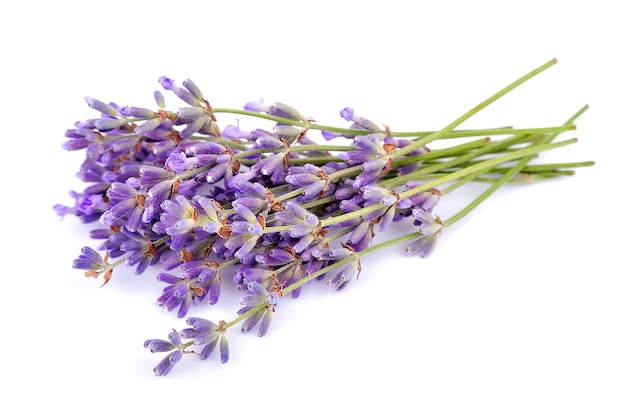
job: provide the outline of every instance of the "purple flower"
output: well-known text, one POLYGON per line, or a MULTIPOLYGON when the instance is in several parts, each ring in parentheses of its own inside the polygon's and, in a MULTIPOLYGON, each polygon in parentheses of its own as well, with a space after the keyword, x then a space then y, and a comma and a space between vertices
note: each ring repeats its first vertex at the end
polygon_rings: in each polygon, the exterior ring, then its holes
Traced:
POLYGON ((222 235, 222 232, 226 231, 227 225, 226 226, 222 206, 213 199, 201 195, 197 195, 193 197, 192 201, 197 212, 196 224, 202 231, 212 235, 213 234, 218 234, 222 235))
MULTIPOLYGON (((148 119, 138 126, 134 130, 137 135, 144 136, 148 137, 152 139, 159 139, 166 134, 170 134, 169 130, 172 124, 171 121, 167 120, 163 121, 162 117, 155 117, 157 118, 148 119)), ((152 148, 153 153, 157 153, 156 145, 159 143, 153 145, 152 148)))
MULTIPOLYGON (((368 206, 376 204, 381 204, 385 209, 375 211, 375 215, 379 217, 377 219, 379 222, 379 230, 383 232, 393 220, 395 216, 395 212, 399 197, 395 191, 386 189, 386 188, 370 184, 360 188, 361 195, 365 199, 364 206, 368 206)), ((365 214, 363 218, 369 218, 369 214, 365 214)))
POLYGON ((207 112, 206 108, 194 106, 190 107, 182 107, 178 109, 177 119, 188 121, 193 121, 198 118, 204 116, 207 112))
POLYGON ((414 219, 414 224, 422 235, 408 246, 405 252, 408 255, 418 254, 422 257, 427 257, 434 247, 443 229, 443 223, 440 218, 428 211, 420 208, 414 208, 412 211, 414 219))
POLYGON ((426 258, 430 254, 436 243, 441 233, 441 228, 439 231, 433 234, 421 236, 414 241, 406 248, 405 253, 409 256, 417 254, 424 258, 426 258))
POLYGON ((250 311, 257 306, 265 305, 263 307, 250 314, 246 319, 242 325, 242 332, 248 332, 260 322, 258 334, 259 338, 266 334, 272 319, 272 314, 279 299, 281 294, 279 292, 269 291, 262 285, 256 282, 250 282, 248 286, 249 293, 244 296, 241 303, 244 307, 237 312, 241 315, 250 311))
POLYGON ((102 132, 110 131, 113 130, 118 129, 127 123, 126 119, 118 118, 105 117, 94 120, 95 128, 102 132))
POLYGON ((375 234, 374 231, 374 221, 364 221, 355 227, 353 231, 350 235, 346 244, 356 251, 361 251, 369 247, 375 234))
POLYGON ((125 264, 130 267, 136 266, 135 270, 135 274, 140 275, 151 265, 156 264, 159 260, 162 250, 158 250, 155 246, 152 239, 146 234, 134 233, 129 232, 124 234, 127 236, 126 240, 121 243, 120 250, 128 254, 125 261, 125 264))
POLYGON ((396 145, 393 144, 383 143, 375 133, 363 136, 355 136, 353 143, 358 149, 340 153, 338 156, 351 166, 363 164, 363 172, 356 177, 354 181, 354 187, 357 188, 374 182, 378 177, 383 175, 389 171, 392 162, 389 154, 395 150, 396 145))
POLYGON ((253 265, 242 265, 236 272, 233 278, 238 289, 248 289, 247 285, 254 282, 267 286, 271 283, 274 273, 264 266, 259 266, 255 264, 253 265))
POLYGON ((136 232, 139 228, 141 224, 145 206, 145 195, 140 193, 133 187, 124 183, 114 182, 107 191, 107 196, 110 200, 112 206, 102 214, 100 221, 106 225, 117 225, 121 223, 129 232, 136 232))
POLYGON ((73 191, 69 193, 70 197, 74 200, 74 205, 70 207, 63 204, 57 204, 53 206, 54 211, 63 218, 66 214, 74 214, 82 223, 91 223, 97 221, 103 212, 108 209, 109 205, 102 197, 107 185, 103 183, 97 183, 88 187, 81 193, 73 191))
POLYGON ((313 255, 319 260, 328 260, 329 265, 350 257, 354 258, 351 260, 346 262, 339 266, 331 280, 328 281, 328 285, 337 291, 343 289, 351 280, 354 276, 360 274, 361 268, 360 260, 354 251, 354 250, 347 246, 342 246, 341 248, 325 249, 319 249, 313 252, 313 255))
POLYGON ((158 81, 162 86, 164 90, 170 90, 175 86, 174 84, 174 80, 165 76, 161 76, 158 81))
POLYGON ((237 251, 233 254, 236 258, 241 259, 251 252, 263 234, 265 226, 265 220, 263 215, 255 216, 249 209, 242 205, 235 205, 236 215, 236 219, 231 222, 230 227, 232 232, 232 236, 226 240, 224 244, 227 249, 237 251))
POLYGON ((297 256, 295 252, 291 249, 283 248, 274 248, 257 255, 255 258, 258 263, 268 266, 281 266, 294 261, 297 260, 297 256))
POLYGON ((185 79, 182 83, 185 88, 195 97, 199 100, 204 100, 204 97, 199 87, 190 79, 185 79))
POLYGON ((308 138, 304 138, 305 133, 302 128, 284 124, 276 124, 273 129, 273 135, 278 139, 284 139, 289 144, 291 144, 297 140, 302 141, 308 138))
POLYGON ((316 237, 325 235, 325 231, 321 229, 321 223, 315 215, 298 204, 292 201, 287 201, 284 205, 284 210, 276 213, 275 217, 278 222, 284 225, 291 225, 290 230, 281 232, 281 234, 292 238, 295 242, 292 247, 297 253, 301 253, 305 249, 312 244, 316 237))
POLYGON ((157 365, 154 369, 155 376, 165 376, 170 372, 174 365, 178 363, 181 360, 183 353, 181 342, 181 337, 179 333, 175 331, 173 331, 168 334, 168 340, 156 339, 149 339, 144 342, 144 347, 148 348, 152 353, 159 352, 169 352, 157 365))
POLYGON ((146 108, 138 107, 125 106, 118 108, 118 112, 122 115, 126 117, 130 117, 142 119, 152 119, 158 117, 158 113, 146 108))
POLYGON ((372 204, 376 204, 378 203, 384 206, 389 207, 395 204, 398 200, 398 194, 384 187, 376 185, 367 185, 360 188, 361 194, 365 199, 367 203, 372 204))
POLYGON ((250 140, 251 132, 242 130, 237 126, 230 124, 225 127, 222 131, 222 135, 228 139, 233 140, 237 140, 241 139, 250 140))
POLYGON ((197 294, 193 298, 198 303, 208 296, 209 298, 208 302, 212 305, 218 302, 221 290, 221 278, 217 263, 206 260, 196 260, 183 263, 181 277, 192 281, 191 289, 197 294))
POLYGON ((299 202, 308 202, 324 196, 329 193, 330 187, 329 177, 326 171, 312 164, 306 164, 303 166, 293 166, 289 168, 288 173, 284 180, 296 188, 304 187, 301 196, 297 198, 299 202))
POLYGON ((248 307, 257 306, 266 303, 268 303, 272 305, 276 305, 280 297, 276 292, 268 292, 266 288, 259 283, 255 282, 249 282, 248 287, 249 293, 242 298, 241 304, 248 307))
POLYGON ((73 261, 73 268, 77 269, 86 270, 99 271, 108 268, 108 265, 104 259, 100 255, 100 254, 93 249, 86 246, 81 249, 81 253, 78 258, 73 261))
POLYGON ((184 317, 187 313, 190 307, 194 297, 202 295, 205 292, 198 289, 193 289, 188 280, 168 273, 159 273, 156 280, 171 284, 164 288, 162 293, 157 300, 157 304, 166 310, 171 311, 178 308, 177 317, 180 318, 184 317))
POLYGON ((204 100, 198 98, 190 91, 186 88, 177 86, 174 80, 163 75, 159 80, 159 82, 162 86, 164 90, 171 91, 178 97, 183 101, 193 106, 201 107, 204 100))
POLYGON ((385 132, 373 122, 365 118, 355 115, 353 108, 347 107, 340 111, 340 114, 343 119, 353 122, 352 128, 367 130, 371 133, 380 133, 385 132))
POLYGON ((195 346, 204 346, 199 355, 202 360, 207 359, 219 343, 220 351, 220 360, 222 364, 229 360, 229 351, 228 342, 226 336, 226 322, 221 321, 217 324, 203 318, 189 317, 185 322, 193 327, 184 329, 180 333, 183 338, 192 339, 195 346))
POLYGON ((358 149, 340 153, 339 157, 351 166, 374 160, 386 154, 386 152, 383 148, 377 135, 373 134, 361 136, 356 136, 353 141, 353 145, 358 149))
MULTIPOLYGON (((415 194, 413 196, 409 197, 412 207, 419 208, 424 210, 428 212, 432 212, 433 208, 436 206, 440 199, 441 193, 438 189, 432 187, 432 189, 415 194)), ((421 183, 413 181, 409 181, 406 185, 407 190, 417 187, 421 185, 421 183)))
POLYGON ((276 103, 272 105, 268 106, 263 105, 264 100, 260 99, 259 101, 248 102, 244 107, 244 110, 249 111, 258 112, 262 112, 266 113, 270 115, 281 117, 294 120, 307 122, 307 118, 305 117, 292 107, 282 103, 276 103))
POLYGON ((191 231, 196 225, 198 214, 197 210, 186 196, 178 195, 172 200, 166 200, 161 203, 162 212, 160 216, 160 220, 168 235, 180 235, 191 231))
POLYGON ((350 121, 352 120, 354 115, 354 111, 353 108, 347 107, 340 111, 340 116, 344 119, 348 121, 350 121))
POLYGON ((181 152, 173 153, 166 159, 165 166, 169 169, 177 173, 181 173, 188 169, 192 165, 193 160, 188 158, 184 152, 180 151, 181 152))
POLYGON ((63 218, 67 215, 70 214, 74 214, 76 213, 76 209, 74 207, 70 207, 62 204, 55 204, 54 206, 53 204, 53 209, 57 215, 63 218))
POLYGON ((266 215, 274 201, 274 195, 268 188, 259 183, 253 183, 246 181, 241 181, 236 184, 235 197, 236 197, 232 203, 233 207, 240 205, 244 206, 254 213, 261 213, 266 215))
POLYGON ((181 183, 179 179, 173 177, 162 181, 149 188, 145 202, 146 208, 142 217, 142 221, 146 223, 151 221, 153 217, 157 214, 162 203, 167 199, 177 194, 181 183))
POLYGON ((420 208, 413 209, 414 225, 417 225, 418 231, 424 235, 432 235, 439 232, 443 226, 441 219, 430 212, 420 208))
MULTIPOLYGON (((261 254, 257 254, 255 258, 257 262, 266 266, 272 266, 272 268, 278 268, 272 272, 268 272, 272 278, 273 281, 277 282, 280 287, 285 288, 299 281, 304 277, 303 266, 303 259, 297 254, 295 250, 287 247, 271 249, 261 254)), ((299 287, 293 290, 291 294, 294 299, 300 295, 302 287, 299 287)), ((258 282, 263 284, 263 280, 258 282)))
POLYGON ((117 116, 117 111, 114 105, 105 103, 99 100, 89 97, 85 97, 85 100, 89 107, 94 109, 100 112, 104 115, 113 116, 117 116))
POLYGON ((252 166, 251 170, 254 174, 259 175, 268 176, 273 184, 280 184, 284 179, 287 172, 289 156, 290 156, 289 151, 285 152, 278 152, 271 154, 252 166))

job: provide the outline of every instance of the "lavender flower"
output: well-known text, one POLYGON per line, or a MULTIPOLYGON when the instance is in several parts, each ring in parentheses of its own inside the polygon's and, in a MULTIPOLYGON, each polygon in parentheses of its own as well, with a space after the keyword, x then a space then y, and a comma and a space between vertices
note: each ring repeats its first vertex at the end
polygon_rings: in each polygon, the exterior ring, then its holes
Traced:
POLYGON ((242 205, 235 205, 236 215, 235 219, 230 224, 230 230, 232 234, 223 244, 228 249, 237 251, 234 254, 235 257, 241 259, 249 253, 250 253, 263 234, 265 226, 265 220, 263 215, 255 216, 249 209, 242 205))
POLYGON ((178 318, 185 317, 194 299, 206 293, 204 290, 191 285, 193 281, 178 277, 168 273, 161 273, 157 276, 157 280, 170 284, 170 285, 163 289, 163 293, 157 300, 157 304, 169 312, 179 307, 177 314, 178 318))
POLYGON ((203 360, 209 357, 218 345, 220 349, 220 360, 222 364, 226 363, 229 359, 229 349, 226 334, 226 324, 223 320, 216 324, 203 318, 189 317, 185 322, 193 327, 184 329, 180 333, 183 338, 189 339, 193 339, 193 344, 199 346, 204 346, 198 356, 203 360))
MULTIPOLYGON (((83 190, 70 192, 71 205, 56 204, 53 209, 61 217, 74 214, 81 222, 105 225, 88 233, 101 244, 96 249, 84 247, 72 267, 85 271, 85 276, 97 278, 102 275, 107 284, 115 267, 122 264, 132 267, 138 276, 158 263, 165 272, 158 273, 157 280, 165 284, 156 301, 157 305, 183 319, 195 305, 216 305, 226 287, 241 292, 241 307, 232 321, 215 323, 202 318, 187 317, 188 328, 169 333, 167 339, 149 339, 143 344, 151 351, 166 354, 154 369, 155 375, 167 375, 186 353, 207 359, 219 345, 222 364, 230 359, 226 330, 238 324, 244 333, 258 327, 258 336, 266 335, 279 300, 287 294, 297 298, 305 287, 328 276, 327 286, 340 291, 361 273, 361 258, 370 252, 404 242, 406 255, 429 256, 442 232, 445 223, 433 212, 440 200, 470 179, 491 182, 490 193, 516 175, 533 155, 556 146, 543 130, 529 129, 523 138, 492 142, 488 149, 436 148, 437 137, 454 138, 451 126, 425 136, 434 144, 425 145, 424 136, 414 132, 398 133, 358 115, 349 107, 340 110, 340 116, 350 124, 344 129, 319 124, 284 103, 264 104, 262 100, 245 104, 244 111, 229 110, 271 125, 250 130, 231 123, 220 129, 215 115, 226 110, 212 108, 197 85, 188 78, 180 84, 164 75, 158 81, 167 94, 173 94, 183 105, 173 109, 165 109, 165 95, 154 91, 155 109, 105 102, 89 97, 85 100, 96 116, 79 121, 65 133, 64 149, 86 154, 76 173, 86 185, 83 190), (410 222, 408 234, 376 244, 376 231, 385 232, 397 222, 410 222), (309 134, 319 129, 326 143, 319 146, 309 134), (351 145, 330 143, 337 138, 351 139, 351 145), (506 166, 509 161, 521 162, 515 166, 506 166), (441 193, 436 187, 446 183, 441 193)), ((542 178, 566 174, 555 167, 543 172, 535 166, 530 176, 542 178)), ((482 201, 482 196, 450 220, 452 224, 482 201)), ((498 93, 504 94, 523 80, 498 93)))
POLYGON ((357 149, 353 151, 343 152, 338 156, 351 166, 361 164, 363 165, 363 172, 354 179, 354 187, 357 188, 374 182, 376 178, 385 174, 391 168, 391 159, 388 155, 395 150, 396 145, 392 144, 382 143, 377 135, 372 134, 363 136, 355 136, 353 143, 357 149))
POLYGON ((313 252, 313 255, 319 260, 327 260, 329 264, 337 263, 344 259, 350 258, 353 260, 346 260, 336 271, 336 273, 332 279, 327 282, 329 286, 336 290, 341 290, 349 283, 354 276, 360 274, 361 268, 360 260, 354 251, 354 250, 347 246, 342 246, 341 248, 325 249, 319 249, 313 252))
MULTIPOLYGON (((294 249, 287 247, 271 249, 255 256, 255 260, 259 263, 266 266, 271 266, 271 268, 279 268, 274 272, 269 272, 269 279, 274 281, 282 288, 288 287, 293 284, 295 284, 304 277, 303 266, 303 260, 294 249)), ((292 297, 296 298, 300 295, 302 288, 298 287, 291 292, 292 297)), ((257 281, 265 285, 262 279, 257 281)))
POLYGON ((276 103, 272 105, 268 106, 263 105, 264 100, 262 99, 255 102, 250 102, 245 105, 244 109, 248 111, 261 112, 268 113, 266 114, 281 117, 299 121, 307 121, 307 118, 305 117, 293 108, 285 104, 281 103, 276 103))
POLYGON ((325 231, 322 231, 321 224, 316 215, 305 209, 295 202, 289 201, 285 203, 284 210, 276 213, 276 220, 282 224, 292 226, 289 230, 280 233, 294 239, 293 248, 298 254, 312 244, 316 237, 325 235, 325 231))
POLYGON ((157 365, 154 369, 154 374, 157 376, 164 376, 168 374, 177 363, 181 360, 183 353, 181 342, 181 337, 179 333, 175 331, 173 331, 168 334, 168 340, 154 339, 149 339, 144 342, 144 347, 148 348, 152 353, 159 352, 170 352, 157 365))
POLYGON ((96 271, 102 270, 108 268, 108 265, 102 257, 95 250, 91 248, 86 246, 81 249, 81 254, 73 263, 73 268, 78 269, 96 271))
POLYGON ((419 232, 425 235, 431 235, 436 233, 440 231, 443 226, 441 219, 430 212, 420 208, 413 209, 414 225, 416 225, 419 232))
POLYGON ((346 107, 340 111, 341 117, 348 121, 352 121, 353 123, 352 128, 367 130, 371 133, 380 133, 385 132, 381 128, 372 121, 368 119, 358 116, 354 114, 354 108, 346 107))
POLYGON ((242 325, 242 332, 250 331, 260 321, 258 336, 261 337, 266 334, 270 324, 275 307, 282 294, 279 292, 269 291, 263 286, 255 281, 248 284, 249 293, 244 297, 241 303, 244 307, 237 312, 241 315, 246 314, 256 307, 266 304, 262 308, 251 313, 246 319, 242 325))
POLYGON ((306 164, 303 166, 293 166, 289 168, 285 181, 296 188, 304 187, 301 196, 297 198, 299 202, 307 202, 312 201, 317 198, 320 198, 328 194, 330 190, 329 176, 323 169, 311 164, 306 164))
POLYGON ((221 290, 221 278, 218 264, 214 262, 206 260, 196 260, 192 261, 188 261, 182 264, 182 270, 181 277, 188 280, 195 280, 195 283, 191 287, 194 292, 199 292, 192 297, 198 302, 202 301, 205 297, 209 297, 209 302, 212 306, 218 302, 221 290))
MULTIPOLYGON (((193 106, 199 107, 202 106, 203 100, 199 98, 186 88, 177 86, 174 80, 163 75, 159 80, 159 82, 162 86, 164 90, 168 90, 171 91, 184 102, 193 106)), ((190 83, 187 81, 188 85, 190 83)))
POLYGON ((417 254, 423 258, 425 258, 430 255, 441 233, 441 230, 433 234, 427 235, 423 235, 418 238, 414 241, 406 248, 405 253, 410 256, 417 254))
POLYGON ((107 196, 110 200, 112 206, 102 214, 101 222, 108 226, 122 224, 125 228, 131 232, 136 232, 144 221, 144 217, 145 203, 146 198, 145 194, 139 193, 137 189, 125 183, 114 182, 107 191, 107 196))

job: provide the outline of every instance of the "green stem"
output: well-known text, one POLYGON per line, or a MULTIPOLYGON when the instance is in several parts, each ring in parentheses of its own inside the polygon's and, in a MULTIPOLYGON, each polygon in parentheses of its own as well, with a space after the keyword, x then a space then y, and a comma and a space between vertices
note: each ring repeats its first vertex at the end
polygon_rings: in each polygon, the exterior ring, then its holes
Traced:
POLYGON ((434 150, 423 154, 393 161, 392 167, 400 167, 427 160, 459 155, 461 153, 483 146, 491 141, 490 138, 482 138, 477 140, 446 148, 434 150))
MULTIPOLYGON (((447 227, 448 226, 456 222, 465 216, 485 200, 504 184, 521 171, 533 157, 532 155, 527 155, 529 156, 522 157, 520 161, 512 167, 499 179, 479 196, 455 215, 444 221, 447 227)), ((538 146, 549 143, 563 131, 559 132, 555 132, 542 138, 537 139, 534 143, 534 146, 538 146)), ((566 121, 565 125, 570 124, 587 110, 588 106, 585 106, 570 118, 566 121)))
POLYGON ((552 164, 545 164, 529 165, 524 168, 523 172, 527 173, 546 172, 557 171, 564 168, 573 168, 593 166, 596 163, 592 161, 584 161, 582 162, 575 162, 552 164))
MULTIPOLYGON (((569 126, 534 128, 514 128, 510 127, 489 129, 467 130, 454 130, 443 136, 439 139, 454 139, 464 137, 491 136, 498 135, 531 134, 549 133, 562 130, 568 131, 577 129, 573 124, 569 126)), ((392 132, 392 137, 423 137, 431 134, 436 131, 432 131, 428 132, 423 131, 419 132, 392 132)))
POLYGON ((430 135, 424 137, 408 146, 395 151, 389 156, 393 159, 407 154, 414 150, 426 145, 427 144, 446 135, 459 125, 479 112, 511 91, 535 76, 557 63, 557 59, 555 58, 528 73, 507 86, 462 115, 444 128, 430 135))
POLYGON ((422 168, 412 173, 395 177, 391 179, 380 182, 380 185, 390 188, 396 187, 425 174, 435 173, 447 168, 455 167, 468 162, 476 157, 482 156, 490 153, 494 153, 516 143, 525 142, 528 140, 528 135, 524 134, 517 134, 503 140, 491 142, 480 148, 471 152, 448 161, 445 161, 422 168))

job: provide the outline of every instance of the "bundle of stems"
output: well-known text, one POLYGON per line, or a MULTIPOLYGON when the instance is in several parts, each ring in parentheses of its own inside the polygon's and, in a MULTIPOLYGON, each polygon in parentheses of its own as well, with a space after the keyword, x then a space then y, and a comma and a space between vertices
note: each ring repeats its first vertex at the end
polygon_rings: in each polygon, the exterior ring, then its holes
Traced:
POLYGON ((101 225, 90 230, 90 236, 101 243, 95 248, 85 246, 73 265, 88 277, 103 278, 107 284, 120 264, 142 275, 147 268, 159 266, 164 270, 156 278, 166 284, 156 302, 163 308, 187 319, 188 328, 170 332, 167 339, 148 339, 144 345, 152 351, 167 353, 154 370, 156 375, 166 375, 185 353, 207 358, 219 344, 220 362, 228 362, 227 330, 238 324, 244 332, 257 327, 259 336, 265 335, 278 304, 284 296, 298 297, 305 286, 326 278, 329 286, 339 291, 360 275, 364 255, 396 245, 403 245, 408 255, 428 256, 445 228, 459 221, 506 183, 527 183, 573 174, 575 168, 592 165, 593 161, 534 165, 531 161, 543 152, 575 143, 575 138, 557 141, 557 135, 576 129, 575 120, 588 109, 586 105, 559 126, 536 128, 500 128, 456 130, 462 123, 515 88, 557 63, 555 58, 508 85, 438 131, 396 132, 358 115, 348 106, 339 113, 350 124, 346 127, 326 126, 314 121, 287 104, 250 102, 243 109, 213 108, 194 81, 184 80, 181 87, 165 76, 158 82, 187 104, 175 110, 166 109, 163 93, 155 92, 158 109, 116 105, 87 97, 87 104, 101 116, 81 122, 66 132, 65 150, 87 150, 78 176, 89 185, 81 192, 70 192, 75 204, 54 206, 59 215, 73 214, 83 222, 101 225), (228 278, 235 289, 243 292, 241 306, 231 320, 214 322, 186 314, 204 301, 215 305, 228 278), (486 189, 453 216, 443 219, 435 214, 438 202, 470 182, 487 183, 486 189), (255 118, 263 126, 248 131, 232 124, 220 128, 217 118, 232 116, 255 118), (410 232, 376 243, 375 235, 408 220, 414 225, 410 232))

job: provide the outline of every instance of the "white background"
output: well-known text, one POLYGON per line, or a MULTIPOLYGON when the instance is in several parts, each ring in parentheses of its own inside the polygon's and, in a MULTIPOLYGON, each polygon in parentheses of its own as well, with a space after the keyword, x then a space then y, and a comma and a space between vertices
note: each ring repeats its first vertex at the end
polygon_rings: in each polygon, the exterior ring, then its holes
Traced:
MULTIPOLYGON (((285 1, 73 2, 23 2, 3 7, 0 23, 3 168, 2 205, 2 389, 3 403, 131 403, 161 404, 175 401, 217 403, 349 403, 496 404, 626 404, 626 281, 623 251, 625 222, 623 188, 625 60, 623 15, 612 1, 407 2, 379 1, 289 2, 285 1), (70 267, 83 245, 95 246, 84 227, 70 216, 61 222, 51 209, 55 203, 70 203, 67 191, 83 187, 74 176, 84 153, 62 151, 63 134, 74 122, 95 116, 82 100, 84 96, 151 108, 159 76, 194 79, 215 107, 238 107, 257 98, 288 103, 322 123, 343 124, 337 112, 345 106, 394 130, 433 130, 441 128, 497 90, 555 56, 560 62, 464 124, 463 128, 511 125, 519 127, 559 125, 587 102, 591 108, 577 123, 577 144, 541 155, 541 162, 595 160, 596 166, 580 169, 574 177, 537 184, 506 187, 470 215, 444 232, 435 252, 428 259, 404 258, 400 246, 365 258, 360 279, 338 294, 327 290, 322 283, 307 288, 300 299, 281 302, 267 337, 230 332, 231 362, 221 366, 215 357, 203 362, 187 357, 165 378, 153 377, 152 368, 161 358, 141 346, 146 338, 164 338, 170 329, 185 327, 182 321, 153 304, 163 286, 154 279, 157 267, 138 277, 119 269, 106 287, 70 267)), ((222 305, 191 312, 212 319, 231 319, 238 306, 239 294, 225 290, 222 305)), ((441 202, 440 213, 444 218, 456 209, 454 195, 441 202)), ((234 122, 233 117, 221 116, 222 125, 234 122)))

